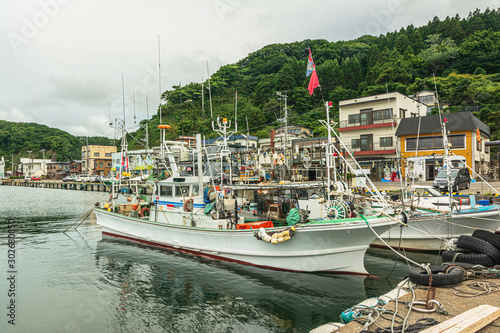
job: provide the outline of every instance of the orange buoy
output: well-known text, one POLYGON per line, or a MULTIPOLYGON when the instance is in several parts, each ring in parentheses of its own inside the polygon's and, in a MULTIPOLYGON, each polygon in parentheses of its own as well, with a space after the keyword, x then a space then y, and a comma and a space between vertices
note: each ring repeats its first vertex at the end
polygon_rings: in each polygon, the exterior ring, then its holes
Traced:
POLYGON ((128 196, 130 197, 127 197, 127 201, 129 202, 132 201, 132 197, 128 196))
POLYGON ((158 128, 161 129, 171 129, 170 125, 158 125, 158 128))

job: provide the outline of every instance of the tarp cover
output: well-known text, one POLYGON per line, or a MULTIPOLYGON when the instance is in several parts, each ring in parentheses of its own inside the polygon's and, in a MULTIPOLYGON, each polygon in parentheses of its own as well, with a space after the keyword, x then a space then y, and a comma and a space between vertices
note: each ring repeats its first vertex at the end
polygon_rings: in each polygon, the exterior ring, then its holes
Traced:
POLYGON ((286 219, 288 225, 293 225, 299 222, 300 222, 300 214, 297 208, 292 208, 289 212, 289 213, 286 219))
POLYGON ((262 227, 263 228, 270 228, 274 227, 273 222, 271 221, 257 221, 259 222, 254 222, 238 224, 236 226, 237 229, 258 229, 262 227))

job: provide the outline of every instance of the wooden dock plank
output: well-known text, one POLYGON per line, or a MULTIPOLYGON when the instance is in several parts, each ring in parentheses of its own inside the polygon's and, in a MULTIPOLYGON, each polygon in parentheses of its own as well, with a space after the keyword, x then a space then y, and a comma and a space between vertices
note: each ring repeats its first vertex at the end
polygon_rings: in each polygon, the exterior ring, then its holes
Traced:
POLYGON ((500 317, 500 308, 483 304, 439 324, 422 331, 420 333, 470 333, 475 332, 487 325, 496 319, 500 317))

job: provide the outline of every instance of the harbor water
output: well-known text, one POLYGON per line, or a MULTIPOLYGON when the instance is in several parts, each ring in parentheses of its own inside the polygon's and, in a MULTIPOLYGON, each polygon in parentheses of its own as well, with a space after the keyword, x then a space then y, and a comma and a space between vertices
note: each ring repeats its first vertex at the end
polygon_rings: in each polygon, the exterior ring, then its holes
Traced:
MULTIPOLYGON (((95 202, 106 199, 109 193, 70 191, 52 189, 0 186, 0 267, 2 274, 0 281, 0 332, 306 332, 325 323, 339 321, 340 312, 365 299, 383 294, 390 290, 408 274, 408 265, 389 250, 370 249, 365 258, 365 267, 379 279, 347 275, 325 275, 272 271, 229 263, 218 262, 102 237, 100 227, 91 219, 65 233, 62 232, 94 206, 95 202), (9 237, 15 239, 15 246, 8 242, 9 237)), ((436 255, 412 253, 408 257, 420 262, 440 263, 436 255)))

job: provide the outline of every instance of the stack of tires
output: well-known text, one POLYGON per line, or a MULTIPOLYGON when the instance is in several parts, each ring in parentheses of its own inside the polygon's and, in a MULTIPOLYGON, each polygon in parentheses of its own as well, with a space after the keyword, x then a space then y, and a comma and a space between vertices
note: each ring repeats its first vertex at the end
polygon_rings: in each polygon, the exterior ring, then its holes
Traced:
POLYGON ((450 263, 454 262, 461 263, 466 263, 488 267, 500 264, 500 235, 486 230, 475 230, 471 236, 462 235, 458 238, 456 251, 444 251, 442 254, 442 261, 450 263))

